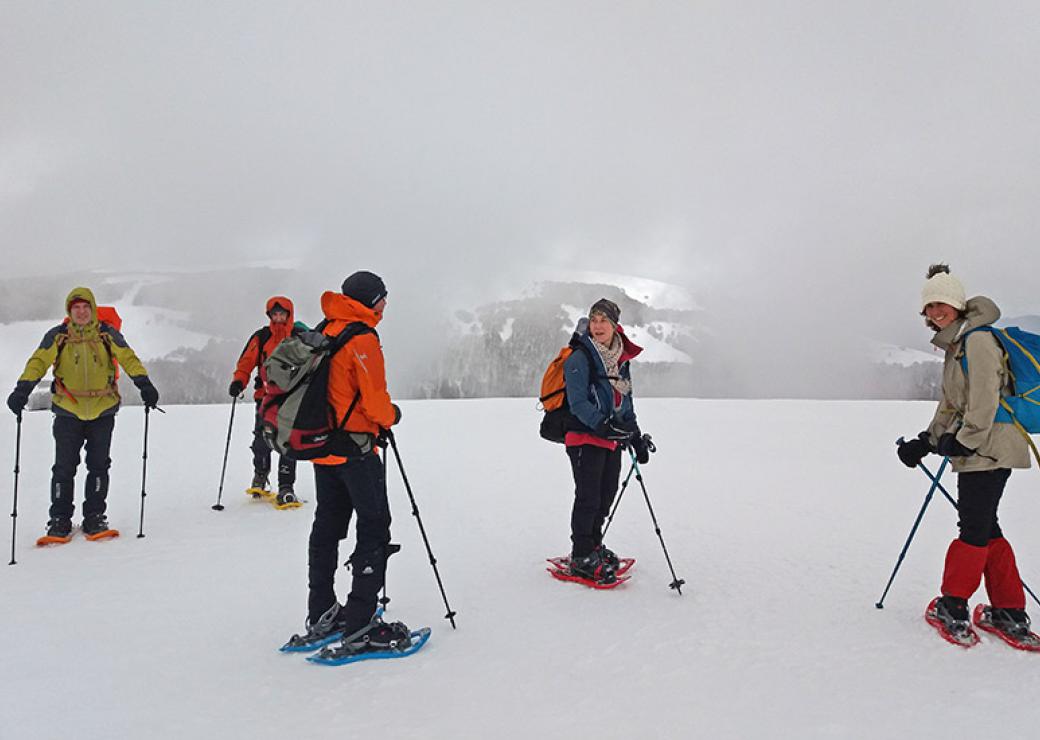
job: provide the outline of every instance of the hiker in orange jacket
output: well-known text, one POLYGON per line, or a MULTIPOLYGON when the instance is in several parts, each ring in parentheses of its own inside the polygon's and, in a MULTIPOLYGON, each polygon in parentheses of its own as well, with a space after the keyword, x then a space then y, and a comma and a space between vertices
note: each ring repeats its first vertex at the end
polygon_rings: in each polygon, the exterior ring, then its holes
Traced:
MULTIPOLYGON (((379 458, 377 444, 380 431, 400 422, 401 413, 387 391, 383 354, 378 335, 372 332, 358 335, 332 358, 329 373, 328 399, 337 419, 346 418, 334 454, 314 460, 317 505, 309 542, 308 574, 309 584, 307 634, 292 641, 314 644, 340 632, 361 647, 394 639, 395 630, 409 634, 402 624, 385 624, 375 617, 378 593, 383 587, 390 546, 390 513, 386 492, 384 468, 379 458), (351 590, 343 607, 337 599, 333 583, 339 562, 338 542, 347 537, 351 516, 357 513, 356 544, 350 559, 353 577, 351 590)), ((375 274, 363 271, 352 274, 344 281, 341 294, 326 291, 320 299, 326 322, 322 330, 327 336, 336 336, 352 322, 361 322, 374 329, 384 316, 387 292, 384 282, 375 274)))
MULTIPOLYGON (((280 342, 292 335, 295 330, 294 321, 294 307, 291 300, 283 296, 275 296, 268 299, 265 309, 269 323, 252 334, 239 358, 229 389, 229 396, 239 397, 248 383, 252 372, 256 370, 253 396, 256 410, 252 444, 254 476, 249 491, 260 493, 269 491, 269 478, 271 467, 271 450, 262 435, 262 421, 259 414, 260 403, 264 396, 265 375, 263 364, 280 342)), ((296 474, 296 461, 279 456, 277 504, 282 505, 297 501, 294 489, 296 474)))

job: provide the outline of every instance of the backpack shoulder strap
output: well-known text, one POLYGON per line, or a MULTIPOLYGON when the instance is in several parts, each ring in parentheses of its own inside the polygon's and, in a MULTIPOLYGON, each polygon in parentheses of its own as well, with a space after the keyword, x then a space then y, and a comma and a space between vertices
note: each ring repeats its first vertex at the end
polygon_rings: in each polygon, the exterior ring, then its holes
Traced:
POLYGON ((67 342, 68 336, 68 327, 66 323, 57 327, 57 332, 54 338, 56 349, 55 357, 52 366, 56 368, 62 352, 67 342))
POLYGON ((115 329, 109 322, 99 321, 99 336, 109 356, 110 361, 113 360, 113 354, 111 346, 113 338, 109 331, 115 329))
POLYGON ((993 326, 983 326, 970 330, 962 335, 961 340, 960 362, 962 370, 965 376, 968 376, 967 348, 967 340, 970 335, 979 332, 986 332, 991 334, 996 340, 1004 356, 1004 363, 1007 364, 1007 351, 1003 343, 999 337, 1001 332, 993 326))
POLYGON ((338 334, 330 338, 329 349, 330 356, 336 353, 352 339, 363 334, 371 333, 379 337, 375 329, 364 323, 359 321, 350 323, 338 334))
POLYGON ((265 350, 265 346, 271 338, 272 332, 269 326, 264 326, 255 333, 258 341, 258 365, 262 365, 268 356, 265 350))
POLYGON ((574 348, 580 348, 588 363, 590 372, 591 379, 596 380, 604 379, 613 380, 617 380, 621 378, 604 374, 598 372, 598 366, 592 352, 585 343, 576 338, 571 339, 570 346, 574 348))
MULTIPOLYGON (((332 338, 329 347, 329 359, 346 345, 353 338, 360 335, 370 333, 379 336, 375 329, 362 322, 351 322, 339 334, 332 338)), ((342 420, 336 427, 343 430, 360 400, 361 394, 359 389, 355 395, 342 420)))

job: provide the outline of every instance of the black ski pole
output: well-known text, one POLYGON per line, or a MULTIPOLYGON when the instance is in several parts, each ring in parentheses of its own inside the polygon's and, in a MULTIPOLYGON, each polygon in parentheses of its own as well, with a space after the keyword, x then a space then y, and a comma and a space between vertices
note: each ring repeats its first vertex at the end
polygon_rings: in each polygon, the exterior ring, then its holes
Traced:
MULTIPOLYGON (((137 538, 144 538, 145 536, 143 529, 145 500, 146 496, 146 475, 147 471, 149 416, 152 407, 145 405, 145 412, 144 435, 143 443, 142 466, 142 481, 141 496, 140 519, 140 526, 137 538)), ((162 413, 166 413, 162 409, 156 406, 155 409, 162 413)))
MULTIPOLYGON (((959 507, 956 501, 940 482, 941 473, 934 477, 930 470, 922 463, 918 466, 922 469, 929 479, 933 481, 949 503, 958 511, 959 507)), ((1025 582, 1020 579, 1024 590, 1028 593, 1037 604, 1040 605, 1040 600, 1037 596, 1025 582)))
MULTIPOLYGON (((615 500, 602 532, 601 539, 606 535, 624 492, 628 485, 632 475, 635 471, 634 463, 630 468, 628 473, 615 500)), ((645 434, 643 438, 649 452, 656 452, 656 448, 649 434, 645 434)))
POLYGON ((217 502, 211 508, 217 511, 223 511, 225 507, 221 504, 222 495, 222 491, 225 479, 226 468, 231 440, 235 408, 238 398, 236 394, 233 398, 228 429, 220 479, 217 502))
POLYGON ((620 490, 615 500, 606 522, 603 528, 602 536, 604 539, 610 527, 616 511, 623 495, 635 470, 635 466, 632 464, 624 480, 620 490))
POLYGON ((666 560, 673 579, 669 586, 670 589, 674 589, 681 595, 681 588, 685 583, 685 579, 679 579, 676 574, 666 546, 644 482, 643 480, 634 449, 630 445, 628 448, 632 462, 636 478, 639 483, 650 514, 653 522, 655 531, 661 543, 666 560))
POLYGON ((386 436, 393 450, 412 508, 412 514, 416 519, 439 589, 447 611, 445 618, 449 620, 453 628, 456 628, 455 620, 456 612, 452 610, 449 604, 437 566, 437 561, 433 554, 426 532, 419 513, 417 505, 404 469, 394 435, 389 428, 386 432, 386 436))
MULTIPOLYGON (((384 582, 382 592, 382 596, 377 600, 384 611, 391 600, 387 593, 386 573, 388 569, 384 569, 384 582)), ((386 473, 387 459, 386 450, 384 449, 381 458, 384 480, 384 498, 387 493, 386 473)), ((399 544, 388 543, 386 557, 388 562, 390 556, 400 551, 401 547, 399 544)))
POLYGON ((14 466, 14 480, 12 518, 11 553, 11 560, 9 565, 16 565, 15 552, 17 513, 18 493, 18 489, 20 454, 20 443, 22 419, 20 411, 17 415, 16 440, 16 446, 14 466))
MULTIPOLYGON (((877 609, 884 609, 883 603, 900 567, 927 508, 936 490, 940 487, 939 480, 949 462, 949 457, 944 457, 940 466, 937 477, 932 478, 932 483, 930 487, 908 537, 899 555, 889 580, 879 601, 875 605, 877 609)), ((897 446, 904 441, 902 437, 896 442, 897 446)), ((924 468, 923 464, 919 463, 918 467, 924 468)), ((931 474, 925 469, 931 479, 931 474)))

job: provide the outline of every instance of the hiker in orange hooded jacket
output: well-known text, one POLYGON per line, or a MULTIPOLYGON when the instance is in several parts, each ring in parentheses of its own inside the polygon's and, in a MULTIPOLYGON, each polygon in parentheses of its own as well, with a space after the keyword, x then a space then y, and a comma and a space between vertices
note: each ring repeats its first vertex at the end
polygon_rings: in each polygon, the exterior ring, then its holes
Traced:
MULTIPOLYGON (((293 638, 313 643, 338 631, 363 645, 383 643, 394 630, 400 630, 404 625, 387 625, 374 618, 378 593, 383 587, 390 544, 390 513, 386 492, 384 468, 379 458, 377 443, 381 430, 400 422, 401 410, 391 402, 386 383, 383 353, 377 333, 355 335, 330 361, 328 398, 338 420, 346 417, 335 454, 314 460, 317 505, 309 542, 308 572, 309 584, 307 634, 293 638), (339 563, 338 542, 346 538, 353 513, 357 512, 357 541, 349 561, 352 567, 352 587, 345 604, 341 608, 334 589, 335 574, 339 563)), ((322 331, 329 336, 336 336, 352 322, 361 322, 374 329, 383 317, 387 293, 384 282, 375 274, 363 271, 352 274, 343 282, 342 293, 325 292, 320 300, 326 321, 322 331)))
MULTIPOLYGON (((265 373, 263 363, 280 343, 295 332, 294 307, 291 300, 283 296, 275 296, 268 299, 265 310, 269 323, 251 335, 237 363, 228 394, 236 398, 244 391, 254 370, 256 371, 253 396, 256 410, 252 444, 254 476, 249 491, 268 492, 271 466, 271 449, 262 436, 262 421, 259 413, 260 403, 264 396, 265 373)), ((294 490, 296 474, 296 461, 280 456, 278 468, 278 490, 276 502, 281 505, 297 501, 294 490)))

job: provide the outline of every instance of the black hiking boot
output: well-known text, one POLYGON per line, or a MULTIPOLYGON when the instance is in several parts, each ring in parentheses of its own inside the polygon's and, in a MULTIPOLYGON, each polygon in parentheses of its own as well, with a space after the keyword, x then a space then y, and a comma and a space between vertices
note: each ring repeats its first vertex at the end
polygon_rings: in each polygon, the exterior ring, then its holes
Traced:
POLYGON ((1009 609, 990 607, 988 611, 988 618, 994 628, 1018 640, 1028 638, 1031 633, 1031 625, 1029 617, 1024 609, 1009 609))
POLYGON ((318 618, 312 621, 309 617, 305 623, 305 631, 303 635, 294 634, 281 649, 284 651, 299 651, 312 650, 325 645, 341 637, 344 631, 343 612, 341 605, 337 602, 318 618))
POLYGON ((377 613, 368 624, 358 630, 343 637, 341 646, 337 648, 337 652, 355 654, 379 651, 402 651, 411 646, 411 630, 401 622, 385 623, 377 613))
POLYGON ((51 537, 66 538, 70 536, 72 531, 72 523, 70 518, 57 517, 52 519, 48 522, 46 536, 51 537))
POLYGON ((256 470, 254 474, 250 488, 250 490, 263 491, 269 491, 269 471, 264 471, 256 470))
POLYGON ((108 531, 109 527, 105 514, 93 514, 84 518, 82 525, 82 530, 85 535, 90 536, 96 535, 108 531))
POLYGON ((291 484, 284 484, 278 487, 280 488, 276 497, 276 505, 281 506, 296 503, 298 503, 298 499, 291 484))
POLYGON ((968 635, 972 630, 967 601, 961 598, 950 596, 942 596, 935 602, 935 617, 947 630, 950 634, 958 638, 962 638, 968 635))
POLYGON ((570 561, 570 574, 582 578, 602 584, 608 584, 616 581, 616 567, 611 565, 603 558, 597 549, 585 556, 576 557, 572 554, 570 561))
POLYGON ((616 570, 620 566, 620 561, 616 553, 611 550, 601 543, 596 549, 604 563, 616 570))

